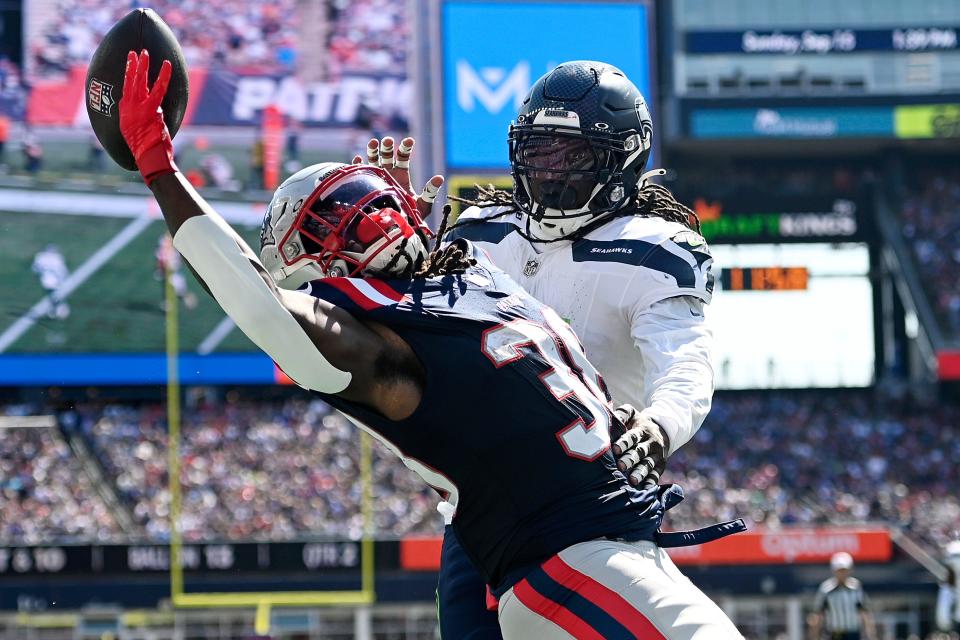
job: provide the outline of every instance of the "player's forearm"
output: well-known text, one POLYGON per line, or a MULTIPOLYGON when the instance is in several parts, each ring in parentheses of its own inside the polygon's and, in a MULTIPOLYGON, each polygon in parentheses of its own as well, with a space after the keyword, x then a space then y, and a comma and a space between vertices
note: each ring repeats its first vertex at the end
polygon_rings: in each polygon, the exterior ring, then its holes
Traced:
POLYGON ((150 188, 160 208, 171 235, 175 237, 178 231, 185 221, 193 217, 215 213, 213 209, 193 187, 182 173, 176 172, 160 176, 151 183, 150 188))
MULTIPOLYGON (((243 240, 203 199, 178 172, 157 178, 151 186, 174 240, 174 245, 224 311, 251 340, 268 355, 297 383, 313 390, 333 393, 345 390, 351 379, 351 374, 330 364, 318 346, 316 338, 330 336, 308 336, 300 321, 319 313, 311 304, 302 304, 291 310, 252 250, 243 240)), ((329 323, 311 322, 314 331, 322 331, 329 323)), ((339 324, 331 323, 328 333, 340 334, 339 324)), ((298 299, 294 302, 310 302, 298 299)))

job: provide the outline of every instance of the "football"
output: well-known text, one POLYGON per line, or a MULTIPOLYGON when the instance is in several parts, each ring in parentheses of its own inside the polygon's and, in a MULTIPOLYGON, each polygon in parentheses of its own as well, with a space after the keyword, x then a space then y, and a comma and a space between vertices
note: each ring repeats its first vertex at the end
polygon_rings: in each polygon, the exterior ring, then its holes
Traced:
POLYGON ((169 87, 161 106, 170 135, 175 137, 185 114, 189 92, 187 68, 182 50, 172 31, 156 12, 151 9, 138 8, 128 14, 114 25, 105 36, 94 53, 88 68, 85 86, 86 109, 93 129, 100 143, 112 159, 123 168, 132 171, 137 170, 134 158, 120 132, 118 103, 122 95, 126 59, 129 51, 139 52, 145 48, 150 54, 149 84, 153 85, 164 60, 170 60, 173 69, 169 87))

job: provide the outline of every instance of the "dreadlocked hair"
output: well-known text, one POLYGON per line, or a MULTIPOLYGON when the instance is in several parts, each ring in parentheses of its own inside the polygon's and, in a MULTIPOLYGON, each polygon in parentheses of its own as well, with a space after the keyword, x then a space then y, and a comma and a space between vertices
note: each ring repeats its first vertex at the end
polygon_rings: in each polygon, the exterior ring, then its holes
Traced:
POLYGON ((414 278, 427 278, 462 273, 472 266, 477 264, 476 259, 467 255, 458 243, 452 243, 443 248, 440 247, 443 236, 446 232, 450 214, 452 210, 450 204, 445 204, 442 211, 442 219, 436 237, 433 249, 414 273, 414 278))
MULTIPOLYGON (((516 230, 527 240, 546 243, 568 240, 576 240, 615 217, 620 217, 633 215, 645 217, 659 217, 665 220, 679 223, 696 232, 701 233, 700 219, 693 210, 678 201, 669 189, 661 185, 645 181, 638 191, 632 207, 627 205, 611 215, 604 215, 568 236, 547 240, 530 237, 521 229, 516 230)), ((517 213, 518 209, 511 194, 490 184, 484 187, 476 183, 477 197, 470 199, 449 195, 447 198, 467 206, 488 207, 508 207, 504 211, 482 218, 459 221, 449 229, 454 229, 475 224, 479 224, 517 213)))
POLYGON ((661 217, 665 220, 679 223, 700 234, 701 230, 700 220, 694 210, 679 202, 668 188, 658 184, 646 182, 638 191, 635 201, 636 209, 632 215, 661 217))

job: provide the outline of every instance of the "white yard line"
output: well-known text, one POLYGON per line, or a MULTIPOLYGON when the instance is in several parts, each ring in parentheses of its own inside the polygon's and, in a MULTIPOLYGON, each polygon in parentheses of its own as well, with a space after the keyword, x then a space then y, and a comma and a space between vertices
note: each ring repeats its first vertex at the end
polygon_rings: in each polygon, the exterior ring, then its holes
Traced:
MULTIPOLYGON (((149 195, 99 194, 79 192, 35 191, 23 189, 0 189, 0 211, 6 211, 45 214, 80 215, 103 217, 137 218, 147 209, 155 217, 160 217, 160 211, 154 199, 149 195)), ((209 203, 227 222, 249 226, 260 225, 266 207, 265 203, 250 202, 218 201, 214 200, 209 203)))
POLYGON ((232 332, 236 325, 229 317, 224 317, 221 321, 203 340, 197 348, 197 353, 201 355, 207 355, 217 348, 222 341, 232 332))
MULTIPOLYGON (((108 242, 101 247, 65 279, 63 283, 53 294, 58 300, 64 300, 152 223, 153 219, 147 216, 142 216, 133 220, 108 242)), ((52 305, 49 296, 45 296, 23 315, 0 334, 0 352, 4 352, 35 324, 37 320, 48 313, 52 305)))

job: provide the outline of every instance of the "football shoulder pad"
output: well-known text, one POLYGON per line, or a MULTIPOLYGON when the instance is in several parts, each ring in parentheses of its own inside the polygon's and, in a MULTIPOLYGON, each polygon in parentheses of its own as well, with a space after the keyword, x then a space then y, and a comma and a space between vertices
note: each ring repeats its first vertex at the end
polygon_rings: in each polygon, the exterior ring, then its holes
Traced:
POLYGON ((514 208, 506 206, 493 206, 485 207, 471 206, 464 210, 451 225, 444 237, 444 243, 450 242, 458 238, 463 238, 476 242, 492 243, 497 244, 521 226, 521 214, 517 213, 514 208))
POLYGON ((588 234, 572 245, 573 261, 578 262, 607 263, 623 275, 631 271, 631 288, 636 288, 635 297, 649 304, 672 297, 691 295, 709 303, 714 289, 714 277, 711 271, 713 258, 703 237, 682 224, 653 217, 628 216, 617 218, 588 234))

